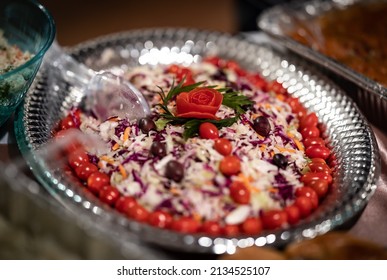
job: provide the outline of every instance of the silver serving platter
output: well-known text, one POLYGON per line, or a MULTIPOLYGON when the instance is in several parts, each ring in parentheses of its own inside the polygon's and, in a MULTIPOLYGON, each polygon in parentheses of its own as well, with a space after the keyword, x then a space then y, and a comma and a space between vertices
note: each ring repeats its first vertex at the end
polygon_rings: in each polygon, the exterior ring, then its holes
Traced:
POLYGON ((64 82, 56 80, 43 67, 33 85, 27 94, 24 104, 17 113, 15 130, 19 147, 37 178, 58 201, 58 208, 64 206, 75 215, 86 219, 98 217, 100 225, 109 229, 108 231, 124 244, 132 240, 133 236, 147 243, 182 252, 209 253, 213 254, 234 253, 237 248, 270 245, 280 247, 292 241, 315 237, 343 225, 358 215, 365 206, 376 188, 375 183, 379 173, 379 157, 377 145, 373 134, 367 122, 350 98, 329 80, 309 65, 291 56, 275 51, 267 45, 256 44, 225 34, 187 29, 145 29, 116 34, 83 43, 70 50, 74 57, 97 70, 118 66, 124 69, 144 63, 156 64, 161 63, 184 62, 189 63, 196 60, 200 60, 203 56, 216 54, 222 57, 236 60, 244 67, 259 72, 268 79, 280 82, 310 110, 316 112, 320 121, 326 128, 324 134, 338 162, 334 172, 334 182, 328 195, 321 204, 317 211, 294 227, 276 231, 266 231, 258 236, 242 236, 234 238, 218 237, 211 237, 201 234, 189 235, 156 228, 130 220, 105 205, 88 193, 59 169, 55 168, 39 155, 51 137, 55 126, 69 108, 81 102, 81 95, 64 82))
POLYGON ((322 15, 332 10, 345 9, 356 3, 387 2, 387 0, 311 0, 307 1, 293 1, 289 3, 278 5, 264 11, 258 19, 258 27, 268 34, 284 47, 300 56, 309 60, 319 66, 319 70, 323 72, 332 79, 351 96, 369 120, 387 133, 387 128, 385 121, 387 114, 387 88, 344 65, 326 56, 315 50, 296 41, 289 36, 290 32, 296 29, 300 22, 310 22, 322 15))

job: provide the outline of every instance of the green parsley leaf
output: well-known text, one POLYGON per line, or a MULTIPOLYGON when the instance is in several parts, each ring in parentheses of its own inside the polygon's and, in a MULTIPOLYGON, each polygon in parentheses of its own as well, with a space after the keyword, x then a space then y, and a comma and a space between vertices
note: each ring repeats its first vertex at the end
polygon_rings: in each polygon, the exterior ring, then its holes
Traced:
POLYGON ((165 97, 162 104, 167 105, 170 100, 174 97, 183 92, 188 92, 198 87, 204 83, 204 81, 203 81, 185 86, 183 86, 185 79, 184 77, 177 86, 174 86, 174 80, 173 82, 170 90, 165 97))
POLYGON ((158 131, 163 130, 168 123, 172 122, 172 120, 163 118, 160 118, 156 121, 155 122, 156 126, 158 131))
POLYGON ((227 92, 223 94, 223 99, 222 104, 226 106, 235 110, 237 114, 241 114, 245 113, 245 109, 242 108, 245 106, 251 106, 255 103, 252 101, 246 96, 237 91, 233 91, 231 92, 227 92))

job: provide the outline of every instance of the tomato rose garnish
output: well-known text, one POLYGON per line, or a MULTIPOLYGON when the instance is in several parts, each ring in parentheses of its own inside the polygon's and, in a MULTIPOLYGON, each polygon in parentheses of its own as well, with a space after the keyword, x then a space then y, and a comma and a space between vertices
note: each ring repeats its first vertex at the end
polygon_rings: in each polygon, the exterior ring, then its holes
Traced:
POLYGON ((196 88, 189 92, 183 92, 178 95, 176 99, 177 113, 178 117, 188 118, 209 119, 218 119, 215 115, 223 101, 223 95, 215 89, 207 88, 196 88))

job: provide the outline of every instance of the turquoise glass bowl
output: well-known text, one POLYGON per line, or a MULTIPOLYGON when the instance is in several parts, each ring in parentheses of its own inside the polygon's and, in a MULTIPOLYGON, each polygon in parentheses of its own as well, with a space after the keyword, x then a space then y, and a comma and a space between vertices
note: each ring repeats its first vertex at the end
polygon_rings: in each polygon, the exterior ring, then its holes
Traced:
POLYGON ((52 43, 55 37, 55 25, 52 16, 42 5, 35 1, 21 0, 1 0, 0 7, 0 28, 9 44, 18 46, 23 52, 28 51, 34 56, 23 64, 16 68, 10 71, 0 75, 0 127, 10 117, 20 103, 31 84, 41 64, 44 55, 52 43))

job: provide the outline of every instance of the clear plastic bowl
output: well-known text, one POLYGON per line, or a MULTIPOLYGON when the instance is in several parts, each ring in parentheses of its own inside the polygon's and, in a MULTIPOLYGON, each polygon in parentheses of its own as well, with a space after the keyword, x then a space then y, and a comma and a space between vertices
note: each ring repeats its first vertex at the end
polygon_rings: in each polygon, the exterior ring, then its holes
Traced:
POLYGON ((44 55, 49 48, 55 37, 55 25, 52 16, 42 5, 35 1, 21 0, 1 0, 0 7, 0 29, 4 32, 4 36, 9 44, 18 46, 23 51, 28 51, 34 56, 21 66, 10 71, 0 75, 0 127, 8 119, 20 103, 35 77, 42 61, 44 55))

